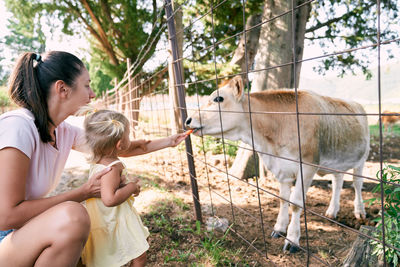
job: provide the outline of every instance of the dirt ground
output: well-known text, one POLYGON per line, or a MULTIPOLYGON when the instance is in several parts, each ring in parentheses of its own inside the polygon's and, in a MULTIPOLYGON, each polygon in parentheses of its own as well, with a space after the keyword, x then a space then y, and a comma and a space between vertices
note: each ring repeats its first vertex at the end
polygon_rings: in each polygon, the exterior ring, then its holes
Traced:
MULTIPOLYGON (((279 200, 274 196, 278 195, 278 184, 269 172, 265 181, 259 181, 259 190, 257 190, 256 181, 251 179, 247 181, 239 180, 227 176, 223 155, 208 155, 202 159, 197 156, 195 161, 197 178, 203 212, 203 221, 213 215, 219 218, 227 218, 232 227, 231 235, 235 236, 239 247, 244 245, 245 249, 244 257, 254 259, 254 266, 307 266, 307 245, 310 252, 308 266, 322 266, 326 264, 334 266, 341 266, 358 234, 354 231, 359 229, 361 225, 375 225, 371 220, 377 217, 380 209, 378 205, 366 206, 367 218, 362 221, 357 221, 353 214, 353 207, 354 191, 352 185, 352 179, 349 175, 345 175, 345 181, 341 196, 341 209, 334 223, 318 215, 324 215, 329 203, 331 191, 330 184, 330 177, 316 177, 307 195, 307 234, 305 230, 305 224, 304 213, 302 217, 302 230, 300 243, 303 250, 296 254, 292 255, 282 252, 283 238, 275 239, 270 237, 278 212, 279 200)), ((178 166, 175 175, 167 175, 163 179, 171 192, 183 198, 189 203, 193 203, 193 198, 190 192, 190 182, 185 165, 179 170, 179 163, 185 155, 172 159, 167 151, 165 159, 160 152, 157 158, 153 158, 154 165, 166 169, 178 166)), ((375 196, 370 192, 376 185, 375 177, 380 165, 379 160, 379 140, 372 139, 370 156, 364 170, 364 175, 371 178, 364 181, 363 194, 364 200, 375 196)), ((400 159, 400 136, 384 135, 382 152, 384 162, 398 163, 400 159)), ((154 260, 158 263, 162 261, 154 260)))
MULTIPOLYGON (((353 215, 353 206, 354 192, 349 175, 345 175, 345 181, 341 196, 341 207, 335 222, 320 216, 324 214, 329 204, 331 192, 329 176, 323 177, 316 177, 307 194, 306 213, 301 216, 301 251, 295 254, 282 253, 283 238, 275 239, 270 236, 278 213, 279 201, 276 197, 278 193, 278 184, 269 172, 265 181, 258 181, 251 179, 247 181, 236 179, 226 174, 227 168, 224 164, 225 159, 223 155, 199 155, 195 157, 196 174, 200 201, 202 208, 202 218, 205 223, 209 217, 227 218, 231 228, 226 245, 242 250, 237 266, 341 266, 358 234, 356 232, 362 224, 373 225, 372 219, 378 216, 379 206, 366 206, 367 219, 358 222, 353 215)), ((179 250, 190 251, 195 243, 200 241, 201 237, 183 233, 166 235, 150 214, 151 207, 164 203, 168 195, 181 199, 191 207, 189 210, 178 212, 195 227, 193 201, 185 151, 167 149, 151 154, 124 160, 132 173, 149 177, 157 186, 166 189, 162 191, 147 187, 136 200, 137 208, 147 223, 151 233, 149 240, 150 246, 148 261, 148 266, 198 266, 195 259, 190 257, 184 262, 173 261, 166 264, 164 247, 173 242, 179 242, 179 250)), ((365 167, 364 175, 371 178, 364 181, 363 196, 364 200, 374 197, 370 190, 377 184, 373 179, 379 169, 379 140, 372 140, 370 157, 365 167)), ((384 162, 400 163, 400 136, 385 135, 383 153, 384 162)), ((72 176, 76 176, 77 171, 83 176, 86 174, 73 166, 65 171, 63 180, 67 181, 72 176)), ((62 183, 57 190, 76 187, 80 182, 74 180, 62 183)), ((172 219, 177 207, 170 203, 169 211, 172 219)), ((179 224, 174 220, 173 226, 179 229, 179 224)), ((204 266, 213 266, 211 263, 204 266)))

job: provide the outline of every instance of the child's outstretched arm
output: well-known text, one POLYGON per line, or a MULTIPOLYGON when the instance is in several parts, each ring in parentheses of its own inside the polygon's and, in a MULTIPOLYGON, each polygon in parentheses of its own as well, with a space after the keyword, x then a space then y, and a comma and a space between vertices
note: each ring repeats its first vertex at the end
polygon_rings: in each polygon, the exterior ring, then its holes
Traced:
POLYGON ((130 147, 126 150, 121 152, 118 156, 127 157, 133 156, 140 155, 156 151, 164 148, 177 146, 180 143, 189 135, 185 133, 181 133, 158 139, 154 140, 144 141, 146 140, 139 140, 131 141, 131 143, 130 147))
POLYGON ((120 187, 121 182, 122 164, 118 164, 113 166, 111 171, 101 177, 101 198, 104 205, 109 207, 116 206, 122 203, 128 199, 132 194, 138 195, 140 191, 140 185, 138 185, 138 180, 134 182, 127 182, 124 186, 120 187))

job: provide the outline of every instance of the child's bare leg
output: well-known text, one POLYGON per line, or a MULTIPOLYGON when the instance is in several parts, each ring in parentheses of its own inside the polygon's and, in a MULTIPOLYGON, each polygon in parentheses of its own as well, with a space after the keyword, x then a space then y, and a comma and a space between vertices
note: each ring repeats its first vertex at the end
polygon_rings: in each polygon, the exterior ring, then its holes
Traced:
POLYGON ((146 265, 147 259, 147 255, 145 251, 144 253, 137 258, 134 259, 131 263, 130 267, 142 267, 146 265))

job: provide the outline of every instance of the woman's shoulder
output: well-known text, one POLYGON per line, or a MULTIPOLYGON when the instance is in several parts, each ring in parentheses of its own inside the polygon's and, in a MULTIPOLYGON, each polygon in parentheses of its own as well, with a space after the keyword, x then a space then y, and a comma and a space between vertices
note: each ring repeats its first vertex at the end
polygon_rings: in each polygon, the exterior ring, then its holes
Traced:
POLYGON ((29 110, 22 108, 20 109, 18 109, 6 112, 0 115, 0 122, 8 121, 12 121, 19 122, 19 121, 27 123, 34 123, 34 116, 29 110))
POLYGON ((32 113, 28 110, 26 109, 16 109, 18 110, 13 110, 2 114, 1 116, 0 114, 0 127, 3 131, 2 132, 22 131, 25 132, 33 132, 33 133, 37 132, 37 129, 34 122, 34 117, 32 113))
POLYGON ((28 111, 29 110, 21 109, 20 110, 16 110, 5 113, 0 116, 0 149, 7 147, 12 147, 16 148, 26 154, 30 158, 32 154, 40 140, 39 134, 34 122, 33 114, 28 111))

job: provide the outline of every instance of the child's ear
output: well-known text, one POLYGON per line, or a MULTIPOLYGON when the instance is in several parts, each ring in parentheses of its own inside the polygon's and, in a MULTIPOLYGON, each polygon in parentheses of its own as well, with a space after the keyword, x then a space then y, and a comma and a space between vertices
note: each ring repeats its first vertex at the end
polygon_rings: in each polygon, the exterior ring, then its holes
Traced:
POLYGON ((117 150, 122 150, 122 140, 119 140, 116 145, 117 150))

